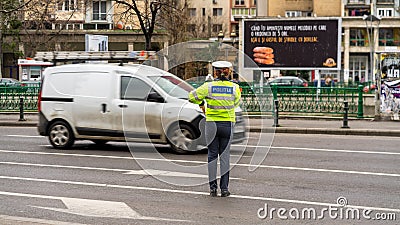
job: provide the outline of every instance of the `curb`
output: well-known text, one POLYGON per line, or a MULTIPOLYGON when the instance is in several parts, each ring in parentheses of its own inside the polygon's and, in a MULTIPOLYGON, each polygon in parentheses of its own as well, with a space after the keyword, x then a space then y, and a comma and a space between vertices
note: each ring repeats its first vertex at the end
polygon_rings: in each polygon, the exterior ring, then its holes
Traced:
POLYGON ((266 133, 283 133, 306 134, 316 134, 339 135, 348 135, 371 136, 383 136, 400 137, 400 130, 393 131, 383 130, 358 129, 348 129, 344 128, 340 129, 318 128, 292 128, 280 127, 272 128, 261 128, 253 127, 249 129, 249 132, 266 133))

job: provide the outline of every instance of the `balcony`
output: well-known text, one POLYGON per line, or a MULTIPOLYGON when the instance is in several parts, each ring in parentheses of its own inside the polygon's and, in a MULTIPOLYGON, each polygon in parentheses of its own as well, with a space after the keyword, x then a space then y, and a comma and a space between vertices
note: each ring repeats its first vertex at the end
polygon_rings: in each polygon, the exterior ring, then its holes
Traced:
POLYGON ((362 47, 369 46, 368 41, 367 39, 361 38, 350 38, 350 46, 357 46, 362 47))
POLYGON ((364 0, 348 0, 348 4, 364 4, 367 2, 364 0))
POLYGON ((251 16, 256 16, 256 8, 232 8, 232 16, 236 18, 251 16))
POLYGON ((381 39, 379 39, 379 46, 400 46, 400 41, 399 39, 383 38, 381 39))
POLYGON ((394 0, 377 0, 377 4, 394 4, 394 0))

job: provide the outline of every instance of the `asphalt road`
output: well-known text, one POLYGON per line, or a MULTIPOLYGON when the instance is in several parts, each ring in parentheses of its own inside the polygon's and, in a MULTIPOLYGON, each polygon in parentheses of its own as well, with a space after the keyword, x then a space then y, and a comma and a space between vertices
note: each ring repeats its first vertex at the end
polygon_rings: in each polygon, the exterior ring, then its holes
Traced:
POLYGON ((46 138, 38 135, 35 128, 11 127, 1 127, 0 135, 0 224, 223 224, 399 224, 400 217, 400 139, 395 137, 283 134, 260 136, 252 132, 246 145, 232 145, 231 162, 233 166, 230 185, 232 196, 225 198, 208 196, 206 165, 207 154, 173 155, 166 146, 157 146, 158 155, 149 144, 127 144, 112 142, 101 148, 87 141, 77 142, 73 149, 62 151, 51 148, 46 138), (262 161, 261 165, 257 166, 258 161, 262 161), (347 206, 342 208, 338 203, 347 206))

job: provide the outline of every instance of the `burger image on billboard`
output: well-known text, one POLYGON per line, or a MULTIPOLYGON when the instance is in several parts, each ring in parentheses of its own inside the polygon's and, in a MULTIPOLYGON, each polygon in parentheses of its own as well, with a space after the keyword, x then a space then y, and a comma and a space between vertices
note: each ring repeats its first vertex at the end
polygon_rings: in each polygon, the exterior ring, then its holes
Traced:
POLYGON ((275 63, 274 58, 273 49, 269 47, 255 47, 253 50, 253 57, 255 62, 262 64, 270 65, 275 63))

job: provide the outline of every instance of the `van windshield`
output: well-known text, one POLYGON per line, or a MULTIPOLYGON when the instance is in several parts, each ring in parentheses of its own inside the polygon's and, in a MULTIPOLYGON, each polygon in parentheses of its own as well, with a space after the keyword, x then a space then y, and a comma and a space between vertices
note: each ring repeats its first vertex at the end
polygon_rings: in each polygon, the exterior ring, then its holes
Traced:
POLYGON ((191 90, 195 89, 184 81, 172 76, 150 76, 149 78, 154 81, 157 85, 170 95, 177 98, 184 99, 188 99, 188 95, 191 90))

